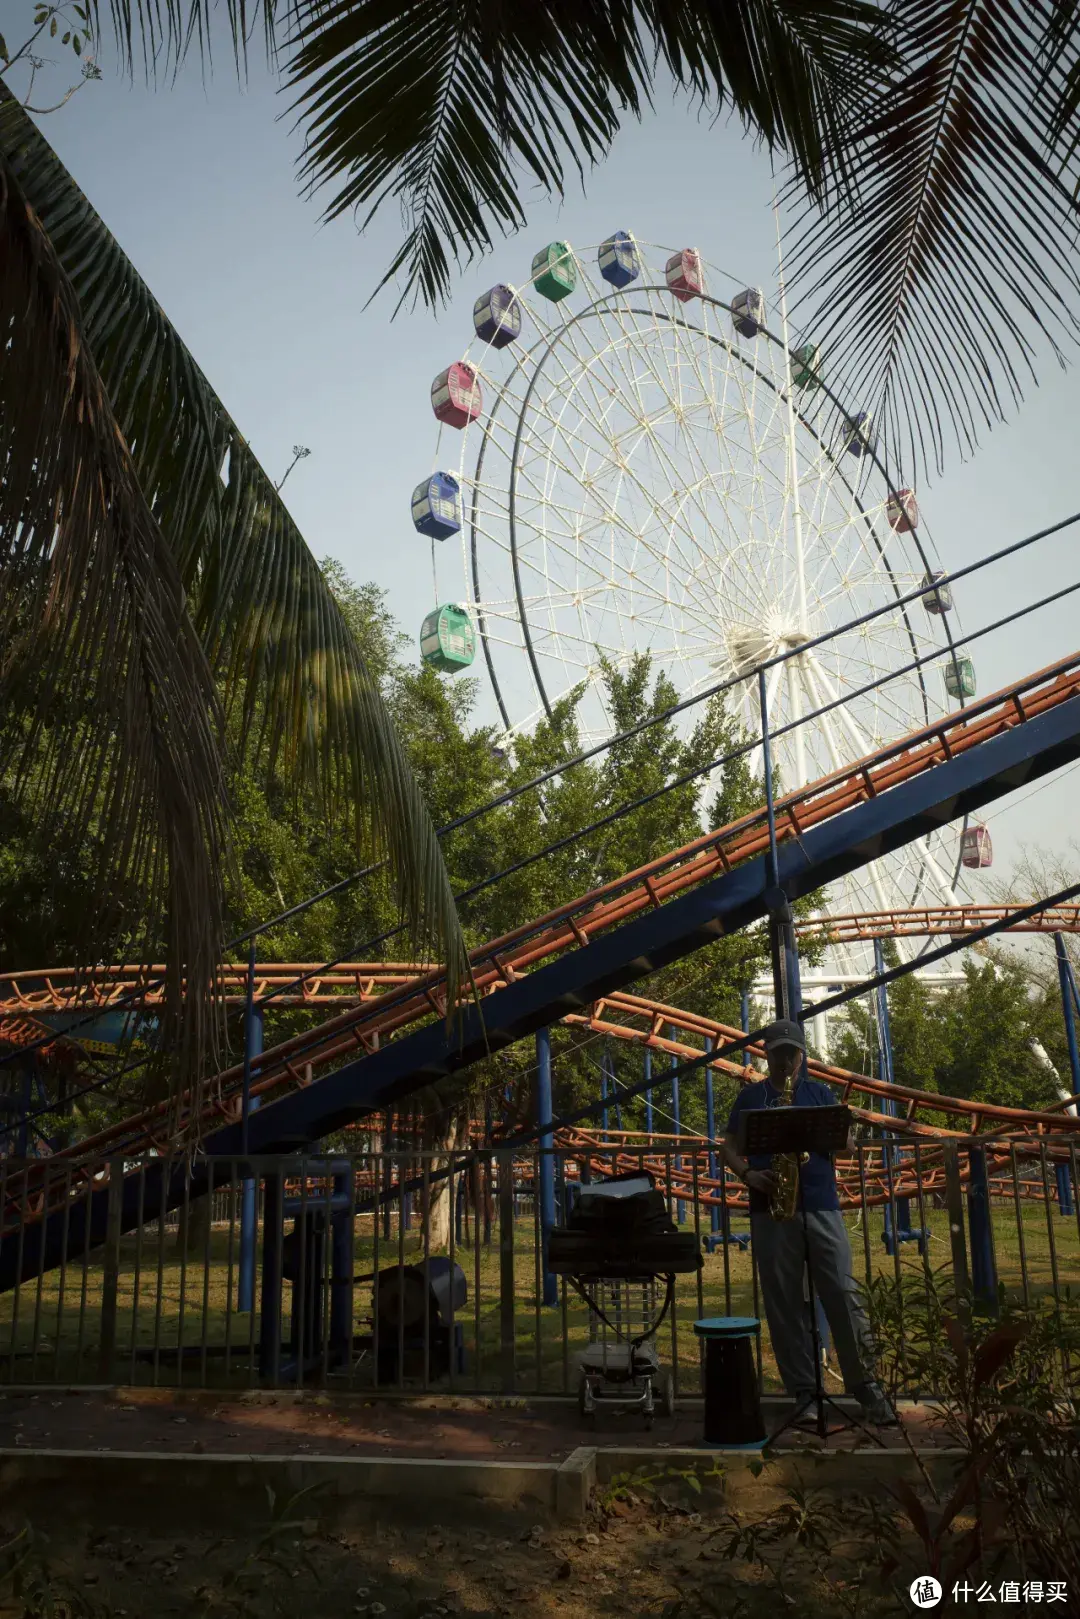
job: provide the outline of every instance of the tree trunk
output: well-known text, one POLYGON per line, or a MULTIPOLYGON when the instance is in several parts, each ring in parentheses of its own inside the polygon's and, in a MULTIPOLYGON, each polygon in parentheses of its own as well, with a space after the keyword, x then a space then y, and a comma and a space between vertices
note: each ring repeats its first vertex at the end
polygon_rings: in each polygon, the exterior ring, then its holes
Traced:
POLYGON ((205 1195, 191 1200, 186 1208, 181 1204, 175 1248, 176 1254, 205 1255, 211 1220, 211 1198, 205 1195))
MULTIPOLYGON (((428 1190, 427 1206, 423 1211, 430 1253, 434 1254, 449 1248, 450 1224, 453 1214, 450 1176, 437 1180, 433 1177, 448 1168, 452 1156, 462 1150, 467 1137, 468 1125, 467 1117, 459 1116, 434 1120, 432 1131, 425 1133, 427 1149, 437 1154, 430 1161, 429 1175, 433 1178, 428 1190)), ((456 1175, 452 1178, 455 1195, 458 1179, 456 1175)))

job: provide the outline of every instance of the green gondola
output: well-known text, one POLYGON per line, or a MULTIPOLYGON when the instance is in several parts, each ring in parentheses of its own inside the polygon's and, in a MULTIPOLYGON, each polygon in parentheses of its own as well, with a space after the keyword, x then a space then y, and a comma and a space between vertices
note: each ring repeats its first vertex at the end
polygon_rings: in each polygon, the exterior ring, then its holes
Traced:
POLYGON ((973 663, 969 657, 960 656, 947 663, 944 667, 945 686, 950 696, 957 699, 974 697, 976 693, 976 677, 973 663))
POLYGON ((569 243, 562 241, 554 241, 538 252, 532 260, 533 284, 537 293, 550 301, 557 302, 568 296, 576 287, 578 275, 576 261, 569 243))
POLYGON ((422 625, 420 643, 422 662, 441 672, 452 674, 469 667, 474 660, 476 649, 476 633, 467 609, 457 604, 442 604, 427 616, 422 625))
POLYGON ((820 351, 818 345, 808 342, 792 351, 792 381, 794 386, 800 388, 816 388, 821 386, 820 362, 820 351))

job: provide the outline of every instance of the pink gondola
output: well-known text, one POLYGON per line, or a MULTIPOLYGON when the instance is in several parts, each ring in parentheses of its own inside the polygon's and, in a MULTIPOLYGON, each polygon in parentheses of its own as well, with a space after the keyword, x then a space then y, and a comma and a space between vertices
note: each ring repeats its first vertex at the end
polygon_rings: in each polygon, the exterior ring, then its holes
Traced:
POLYGON ((475 370, 465 362, 456 362, 436 377, 431 386, 431 403, 436 418, 450 426, 462 428, 479 416, 482 408, 482 396, 475 370))
POLYGON ((899 532, 911 532, 917 529, 919 518, 918 506, 914 491, 908 488, 902 488, 890 494, 886 507, 888 521, 893 530, 899 532))
POLYGON ((694 249, 684 249, 670 257, 666 264, 666 279, 668 288, 679 301, 687 302, 703 293, 703 277, 700 257, 694 249))
POLYGON ((974 824, 963 829, 961 843, 961 860, 964 867, 971 869, 984 869, 992 866, 993 860, 991 836, 986 826, 979 824, 974 824))

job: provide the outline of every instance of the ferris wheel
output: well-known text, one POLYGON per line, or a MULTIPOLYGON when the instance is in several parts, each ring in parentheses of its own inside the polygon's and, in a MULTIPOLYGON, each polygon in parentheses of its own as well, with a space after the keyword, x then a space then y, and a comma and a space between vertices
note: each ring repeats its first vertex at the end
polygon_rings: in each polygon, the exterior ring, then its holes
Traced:
MULTIPOLYGON (((913 490, 894 488, 871 420, 857 409, 847 414, 831 394, 815 344, 790 345, 784 308, 769 311, 764 293, 706 264, 695 250, 652 248, 622 230, 588 250, 553 241, 535 255, 526 285, 495 285, 474 307, 475 342, 433 380, 431 401, 440 426, 432 470, 413 492, 412 523, 431 540, 434 603, 420 637, 423 659, 446 672, 484 668, 508 738, 531 727, 571 691, 584 689, 576 712, 584 740, 611 734, 604 665, 624 669, 643 651, 685 699, 730 679, 727 701, 751 739, 761 737, 758 666, 782 652, 796 654, 767 673, 766 706, 775 768, 784 791, 806 784, 933 720, 976 692, 974 667, 952 644, 953 605, 947 586, 938 587, 929 538, 913 490), (891 609, 847 631, 842 627, 883 605, 891 609), (893 604, 921 585, 923 596, 901 607, 893 604)), ((829 893, 831 913, 955 902, 960 866, 990 863, 984 828, 945 829, 853 873, 829 893)), ((762 773, 761 745, 749 755, 752 770, 762 773)))

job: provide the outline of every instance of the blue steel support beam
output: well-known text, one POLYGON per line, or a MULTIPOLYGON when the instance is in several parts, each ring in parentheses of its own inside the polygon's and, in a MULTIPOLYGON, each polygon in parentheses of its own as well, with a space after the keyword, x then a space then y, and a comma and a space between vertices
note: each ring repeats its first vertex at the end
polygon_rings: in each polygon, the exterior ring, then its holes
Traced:
MULTIPOLYGON (((653 1109, 652 1090, 649 1086, 645 1091, 645 1125, 646 1131, 650 1136, 653 1131, 653 1109)), ((646 1047, 644 1053, 644 1077, 646 1081, 651 1080, 652 1066, 652 1048, 646 1047)))
MULTIPOLYGON (((371 1112, 386 1107, 555 1021, 767 915, 768 882, 764 858, 750 861, 564 955, 464 1009, 448 1030, 441 1018, 264 1107, 248 1119, 252 1154, 292 1152, 371 1112)), ((829 819, 778 846, 778 884, 794 900, 964 816, 1080 757, 1080 699, 1074 698, 829 819)), ((27 1279, 60 1262, 65 1216, 60 1212, 24 1232, 21 1277, 27 1279)), ((205 1152, 224 1158, 240 1158, 240 1124, 231 1124, 206 1138, 205 1152)), ((81 1255, 87 1215, 85 1202, 69 1210, 67 1254, 81 1255)), ((11 1235, 0 1244, 0 1291, 16 1280, 18 1244, 11 1235)), ((90 1207, 91 1240, 104 1240, 105 1190, 94 1194, 90 1207)), ((133 1178, 130 1198, 125 1188, 122 1229, 132 1230, 137 1222, 137 1191, 133 1178)), ((183 1197, 182 1185, 166 1188, 167 1207, 176 1207, 183 1197)))
MULTIPOLYGON (((1054 938, 1064 1021, 1070 1065, 1071 1091, 1075 1096, 1080 1090, 1080 1050, 1078 1046, 1075 1011, 1076 987, 1063 935, 1056 931, 1054 938)), ((1057 1163, 1055 1167, 1059 1212, 1063 1217, 1074 1212, 1074 1189, 1072 1183, 1071 1163, 1057 1163)))
MULTIPOLYGON (((555 1225, 555 1166, 553 1133, 549 1130, 539 1136, 537 1144, 538 1156, 539 1206, 542 1261, 542 1289, 543 1305, 550 1307, 558 1304, 558 1278, 548 1269, 549 1236, 555 1225)), ((537 1126, 548 1123, 553 1119, 550 1032, 546 1027, 536 1033, 537 1082, 536 1091, 537 1126)))
MULTIPOLYGON (((875 992, 876 1002, 880 1077, 891 1086, 895 1083, 887 984, 879 984, 875 992)), ((916 1239, 911 1227, 909 1198, 892 1199, 891 1194, 884 1207, 883 1242, 889 1256, 894 1254, 896 1243, 916 1239), (895 1231, 893 1221, 893 1201, 896 1208, 895 1231)), ((884 1149, 888 1189, 892 1192, 892 1168, 900 1162, 901 1153, 887 1135, 884 1149)), ((874 939, 875 973, 880 976, 887 970, 882 939, 874 939)), ((882 1111, 894 1117, 898 1114, 895 1096, 882 1099, 882 1111)), ((918 1239, 920 1253, 923 1248, 923 1238, 920 1232, 918 1239)))
POLYGON ((974 1297, 996 1314, 998 1306, 998 1286, 991 1223, 990 1199, 985 1148, 980 1146, 968 1148, 969 1167, 968 1212, 971 1255, 971 1284, 974 1297))
MULTIPOLYGON (((254 1177, 248 1177, 242 1182, 240 1221, 237 1310, 241 1312, 250 1312, 254 1306, 254 1290, 256 1259, 257 1204, 257 1185, 254 1177)), ((245 1081, 250 1084, 251 1061, 263 1052, 264 1020, 262 1007, 249 997, 245 1015, 245 1081)), ((243 1115, 250 1130, 250 1116, 259 1107, 259 1099, 246 1095, 242 1103, 243 1115)))

